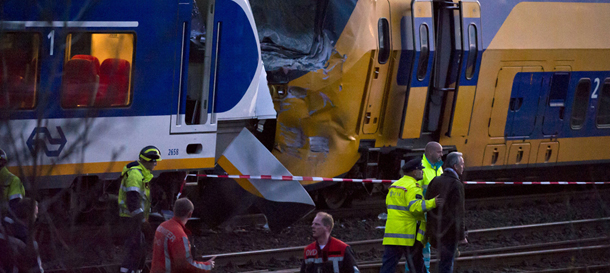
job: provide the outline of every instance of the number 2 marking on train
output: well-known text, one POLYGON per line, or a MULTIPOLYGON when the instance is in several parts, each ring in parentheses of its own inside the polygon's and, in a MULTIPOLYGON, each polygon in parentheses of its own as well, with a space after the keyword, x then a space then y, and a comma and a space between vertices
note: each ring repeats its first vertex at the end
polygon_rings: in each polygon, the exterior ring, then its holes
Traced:
POLYGON ((599 78, 595 78, 594 83, 596 83, 596 86, 591 96, 592 99, 597 99, 598 97, 598 96, 597 92, 600 84, 600 80, 599 78))
POLYGON ((52 56, 54 53, 53 48, 54 50, 54 36, 55 30, 53 30, 47 35, 48 39, 50 39, 50 55, 52 56))

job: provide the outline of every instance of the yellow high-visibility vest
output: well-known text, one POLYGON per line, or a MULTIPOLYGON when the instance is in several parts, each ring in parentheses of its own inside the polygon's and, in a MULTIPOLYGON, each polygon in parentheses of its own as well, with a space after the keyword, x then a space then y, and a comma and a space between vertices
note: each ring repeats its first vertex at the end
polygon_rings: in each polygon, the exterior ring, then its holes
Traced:
POLYGON ((19 178, 8 171, 7 167, 3 167, 0 171, 0 182, 4 188, 3 191, 2 202, 7 202, 17 198, 22 198, 25 196, 25 192, 24 187, 19 178))
POLYGON ((391 185, 386 199, 387 215, 383 245, 389 245, 412 246, 416 240, 424 243, 425 239, 426 224, 425 219, 425 212, 436 207, 435 199, 427 200, 423 200, 423 190, 419 183, 413 178, 409 176, 403 176, 402 178, 391 185))
POLYGON ((123 168, 121 185, 119 191, 118 201, 119 205, 119 212, 121 217, 131 217, 142 212, 144 213, 144 219, 147 219, 150 212, 151 203, 150 196, 150 188, 148 184, 153 177, 149 170, 140 163, 136 161, 128 164, 123 168), (127 191, 137 191, 140 195, 140 208, 133 211, 129 211, 127 205, 127 191))
POLYGON ((432 179, 433 179, 438 176, 439 176, 443 173, 443 169, 440 165, 435 168, 429 162, 424 154, 422 157, 422 164, 425 168, 423 170, 423 174, 422 185, 424 189, 424 193, 432 179))

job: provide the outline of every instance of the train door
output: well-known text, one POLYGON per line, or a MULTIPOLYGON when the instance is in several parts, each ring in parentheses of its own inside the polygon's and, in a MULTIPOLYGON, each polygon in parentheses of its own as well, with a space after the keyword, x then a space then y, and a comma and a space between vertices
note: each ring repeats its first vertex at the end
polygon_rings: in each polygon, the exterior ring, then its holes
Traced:
POLYGON ((459 30, 461 34, 461 47, 462 51, 460 55, 461 59, 456 66, 459 66, 459 73, 453 94, 448 94, 447 101, 451 103, 451 109, 446 136, 467 136, 469 130, 472 111, 478 78, 481 56, 482 58, 482 42, 481 10, 478 1, 460 1, 460 21, 459 30))
POLYGON ((542 133, 545 135, 557 135, 561 128, 564 119, 566 98, 568 90, 570 78, 570 66, 555 70, 562 70, 562 72, 556 72, 552 74, 550 81, 550 88, 546 97, 544 114, 542 126, 542 133))
POLYGON ((503 67, 499 70, 496 82, 496 86, 492 103, 492 108, 488 128, 488 133, 490 137, 503 137, 506 129, 507 114, 509 110, 511 92, 515 76, 522 71, 522 67, 503 67))
POLYGON ((452 132, 458 135, 466 135, 468 131, 476 87, 482 51, 481 26, 481 13, 479 1, 434 1, 434 7, 436 38, 436 52, 434 58, 434 65, 428 99, 424 125, 425 130, 429 132, 439 132, 440 121, 444 111, 450 111, 446 126, 447 130, 446 135, 451 136, 452 132))
POLYGON ((214 8, 215 0, 196 0, 192 5, 179 5, 179 20, 177 28, 181 36, 181 44, 177 51, 180 62, 180 66, 175 73, 179 76, 177 90, 174 94, 174 102, 176 106, 171 116, 171 122, 170 133, 215 132, 217 125, 214 115, 214 107, 215 90, 210 91, 214 79, 211 75, 212 65, 212 57, 214 53, 215 38, 216 40, 214 21, 214 8))
POLYGON ((412 31, 413 35, 404 35, 407 37, 413 37, 411 44, 407 44, 406 48, 412 47, 414 51, 413 56, 413 68, 411 72, 406 104, 401 129, 401 138, 419 138, 421 133, 426 100, 431 76, 432 65, 435 49, 435 31, 433 21, 433 8, 432 1, 428 0, 413 0, 411 7, 411 21, 405 24, 408 32, 412 31))
POLYGON ((180 59, 180 67, 174 71, 181 81, 176 85, 175 102, 177 106, 172 114, 171 133, 188 133, 216 131, 218 119, 230 120, 251 119, 258 106, 259 99, 264 96, 270 100, 270 96, 262 93, 257 97, 258 90, 267 89, 264 73, 260 59, 260 49, 256 35, 256 30, 252 13, 246 1, 216 0, 197 0, 192 4, 186 3, 179 8, 181 21, 177 27, 183 38, 181 46, 176 52, 180 59))
POLYGON ((387 0, 376 1, 376 9, 378 20, 377 28, 378 38, 378 49, 373 55, 369 69, 368 90, 369 90, 364 112, 363 129, 363 134, 371 134, 376 133, 379 127, 385 94, 388 87, 387 80, 390 75, 389 70, 392 66, 393 58, 390 57, 392 51, 391 46, 391 22, 389 4, 387 0))
POLYGON ((536 67, 523 67, 521 73, 516 74, 512 85, 512 89, 506 121, 505 135, 509 137, 518 136, 528 136, 533 132, 536 120, 543 78, 542 75, 542 67, 534 66, 536 67))

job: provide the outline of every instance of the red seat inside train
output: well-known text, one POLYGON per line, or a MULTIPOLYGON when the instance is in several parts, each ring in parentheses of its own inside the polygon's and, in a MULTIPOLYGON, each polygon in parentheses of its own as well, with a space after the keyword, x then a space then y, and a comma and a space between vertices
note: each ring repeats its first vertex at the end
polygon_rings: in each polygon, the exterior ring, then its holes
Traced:
POLYGON ((99 80, 98 72, 99 68, 99 61, 96 62, 97 58, 90 56, 96 59, 74 58, 68 61, 64 66, 63 84, 62 100, 61 105, 66 108, 83 107, 92 106, 96 96, 99 80))
POLYGON ((97 57, 90 55, 84 55, 80 54, 72 57, 72 59, 79 59, 88 60, 92 62, 95 68, 96 74, 99 75, 100 71, 100 63, 97 57))
POLYGON ((31 58, 25 51, 17 49, 9 49, 0 51, 0 108, 28 108, 33 106, 35 86, 34 72, 36 61, 31 58))
POLYGON ((129 86, 130 64, 129 62, 123 59, 113 58, 109 58, 104 60, 100 68, 100 80, 99 89, 96 96, 95 103, 96 106, 101 106, 126 105, 127 103, 129 86))

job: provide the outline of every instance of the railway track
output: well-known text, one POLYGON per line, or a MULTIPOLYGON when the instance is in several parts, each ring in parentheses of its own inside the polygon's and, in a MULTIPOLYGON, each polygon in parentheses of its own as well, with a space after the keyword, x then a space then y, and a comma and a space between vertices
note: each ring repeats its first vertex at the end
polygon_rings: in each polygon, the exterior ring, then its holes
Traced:
MULTIPOLYGON (((587 253, 592 256, 598 253, 610 254, 610 242, 607 237, 600 236, 596 238, 536 244, 508 247, 472 250, 462 252, 457 261, 458 268, 462 269, 487 267, 500 264, 508 266, 517 263, 521 263, 525 260, 540 259, 546 259, 568 255, 587 253)), ((545 232, 560 231, 567 229, 574 229, 589 228, 606 230, 606 235, 610 222, 610 217, 604 218, 540 224, 475 230, 469 232, 470 242, 489 240, 502 236, 509 237, 516 233, 525 234, 543 231, 545 232)), ((287 261, 298 262, 302 255, 304 246, 275 249, 208 255, 199 258, 198 260, 206 260, 216 255, 216 268, 229 268, 236 269, 228 271, 243 271, 244 265, 263 264, 268 264, 268 261, 287 261)), ((371 240, 353 242, 349 243, 356 253, 383 252, 382 239, 371 240)), ((49 272, 118 272, 119 264, 108 264, 99 266, 83 267, 76 269, 67 269, 45 270, 49 272)), ((379 272, 380 261, 359 261, 362 272, 379 272)), ((298 272, 297 268, 289 269, 272 268, 277 272, 298 272)))
MULTIPOLYGON (((516 266, 523 266, 524 263, 534 263, 542 261, 547 264, 553 260, 571 260, 580 257, 604 257, 610 254, 610 241, 609 237, 601 237, 587 239, 566 241, 501 248, 489 249, 478 251, 462 252, 460 256, 456 259, 455 266, 456 271, 478 270, 483 272, 502 271, 506 268, 512 268, 516 266)), ((379 272, 381 264, 378 260, 373 262, 365 262, 360 265, 361 272, 379 272)), ((433 255, 431 262, 431 267, 434 268, 439 260, 433 255)), ((553 272, 573 272, 566 268, 562 269, 554 269, 553 272)), ((405 262, 399 262, 400 272, 404 271, 405 262)), ((610 269, 610 264, 605 265, 597 265, 602 268, 610 269)), ((285 272, 298 272, 298 270, 290 269, 285 272)))
MULTIPOLYGON (((549 223, 508 227, 473 230, 469 232, 469 237, 471 241, 478 241, 495 239, 499 236, 509 237, 517 233, 524 234, 543 231, 548 232, 557 231, 561 231, 567 228, 571 229, 588 228, 607 228, 610 223, 610 216, 609 218, 594 219, 549 223)), ((254 261, 266 261, 271 259, 282 260, 298 259, 302 257, 304 246, 275 249, 211 255, 206 255, 201 259, 205 260, 217 255, 216 262, 217 265, 241 265, 250 263, 254 261)), ((352 248, 356 253, 369 252, 374 250, 383 251, 382 239, 376 239, 374 240, 358 241, 349 243, 352 248)), ((504 248, 502 249, 496 249, 482 250, 473 252, 472 256, 477 256, 485 254, 491 254, 498 253, 509 250, 511 248, 504 248)), ((545 247, 552 247, 552 244, 546 245, 543 244, 532 247, 538 250, 545 247)), ((471 252, 465 252, 462 256, 466 254, 471 252)))
MULTIPOLYGON (((599 190, 570 192, 552 193, 510 196, 467 199, 465 203, 466 210, 513 206, 514 207, 520 207, 545 202, 551 203, 573 201, 602 196, 610 196, 610 189, 608 190, 599 190)), ((354 204, 351 208, 347 208, 320 210, 329 213, 336 219, 360 217, 379 214, 386 211, 385 198, 379 198, 375 200, 368 200, 364 202, 354 204)), ((234 227, 253 226, 263 226, 266 222, 266 217, 262 214, 250 214, 237 216, 230 220, 225 225, 234 227)), ((316 212, 307 215, 306 219, 312 220, 316 212)))

